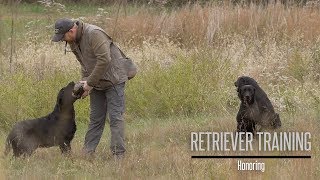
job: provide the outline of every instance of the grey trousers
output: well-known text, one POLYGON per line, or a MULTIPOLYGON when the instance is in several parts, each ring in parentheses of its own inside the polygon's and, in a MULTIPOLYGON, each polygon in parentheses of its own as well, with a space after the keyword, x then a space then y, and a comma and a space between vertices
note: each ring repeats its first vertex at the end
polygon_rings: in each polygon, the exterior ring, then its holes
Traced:
POLYGON ((125 110, 125 100, 124 95, 125 83, 122 83, 110 88, 106 90, 99 90, 93 89, 90 95, 90 121, 87 132, 85 137, 84 148, 85 153, 93 153, 95 150, 101 138, 105 126, 106 116, 108 113, 109 117, 111 136, 111 143, 110 147, 113 154, 116 155, 120 155, 125 152, 124 135, 124 123, 123 114, 125 110))

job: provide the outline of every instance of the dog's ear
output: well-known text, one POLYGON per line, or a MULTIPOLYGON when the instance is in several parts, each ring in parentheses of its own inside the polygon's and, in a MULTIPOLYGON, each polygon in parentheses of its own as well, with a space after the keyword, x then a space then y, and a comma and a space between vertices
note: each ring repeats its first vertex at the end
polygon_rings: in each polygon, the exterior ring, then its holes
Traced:
POLYGON ((256 88, 253 86, 252 87, 253 95, 255 95, 256 88))
POLYGON ((63 95, 64 91, 64 88, 62 88, 59 92, 58 96, 57 97, 57 103, 56 101, 58 109, 61 110, 62 102, 63 95))
POLYGON ((74 86, 76 84, 72 81, 67 85, 71 85, 74 86))
POLYGON ((237 88, 238 96, 239 99, 242 100, 242 93, 241 88, 237 88))

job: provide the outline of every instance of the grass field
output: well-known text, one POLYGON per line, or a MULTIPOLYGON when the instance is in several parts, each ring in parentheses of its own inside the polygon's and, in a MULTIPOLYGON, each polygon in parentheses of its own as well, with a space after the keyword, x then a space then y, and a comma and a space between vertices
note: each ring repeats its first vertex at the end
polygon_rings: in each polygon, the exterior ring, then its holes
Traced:
MULTIPOLYGON (((31 157, 26 159, 13 159, 7 158, 1 159, 2 171, 2 176, 12 178, 40 179, 44 177, 56 179, 65 178, 70 179, 106 179, 183 179, 241 179, 245 178, 252 179, 267 179, 271 178, 282 179, 317 179, 319 176, 319 138, 316 136, 312 136, 312 159, 275 159, 259 160, 266 163, 266 169, 264 173, 260 172, 241 172, 237 171, 237 159, 212 159, 208 160, 196 159, 191 159, 191 155, 197 155, 199 154, 190 152, 189 141, 190 131, 233 131, 236 124, 232 116, 219 117, 212 115, 207 115, 194 118, 185 118, 181 117, 177 118, 161 119, 138 119, 133 122, 127 123, 126 130, 127 148, 128 152, 123 163, 117 164, 108 153, 109 147, 108 137, 109 133, 108 127, 97 150, 97 156, 94 160, 90 161, 81 156, 81 151, 86 125, 79 123, 75 138, 72 144, 74 154, 70 157, 62 157, 58 148, 40 149, 31 157)), ((317 119, 312 119, 300 117, 292 118, 283 117, 284 125, 279 131, 296 131, 298 127, 302 127, 298 131, 310 131, 313 135, 319 131, 319 126, 305 125, 305 121, 312 123, 317 123, 317 119)), ((241 152, 233 153, 210 153, 210 155, 228 155, 232 154, 251 155, 305 155, 305 153, 280 153, 276 152, 268 153, 254 151, 246 153, 241 152)), ((1 140, 4 141, 3 134, 1 140)))
MULTIPOLYGON (((49 113, 53 108, 58 90, 70 81, 78 81, 80 74, 80 66, 71 52, 64 55, 64 43, 51 43, 50 38, 53 32, 53 22, 60 17, 78 18, 103 27, 139 66, 139 72, 135 78, 127 83, 126 94, 126 135, 127 153, 124 161, 119 164, 112 159, 109 149, 109 128, 107 127, 99 145, 95 159, 91 161, 81 156, 81 151, 88 122, 89 108, 88 98, 76 102, 77 133, 72 143, 73 152, 70 157, 61 156, 58 148, 40 149, 30 158, 16 159, 0 156, 0 179, 89 179, 276 179, 320 179, 319 146, 320 112, 320 10, 315 7, 295 7, 285 8, 280 5, 270 5, 266 8, 253 5, 249 7, 234 7, 227 4, 219 5, 196 5, 170 9, 156 6, 140 6, 136 5, 99 7, 95 6, 68 5, 60 10, 57 6, 46 8, 40 4, 35 5, 20 4, 16 6, 0 6, 0 81, 1 85, 0 98, 0 149, 4 149, 4 142, 9 130, 16 121, 43 116, 49 113), (237 171, 237 159, 226 159, 212 160, 191 159, 191 155, 198 155, 190 151, 190 132, 199 131, 234 131, 236 126, 235 118, 239 103, 233 82, 241 75, 253 76, 267 93, 281 118, 283 127, 276 131, 307 131, 312 133, 312 152, 287 153, 241 152, 229 153, 233 155, 311 155, 312 159, 273 159, 263 160, 266 164, 266 172, 246 172, 237 171)), ((223 155, 223 153, 213 152, 206 155, 223 155)))

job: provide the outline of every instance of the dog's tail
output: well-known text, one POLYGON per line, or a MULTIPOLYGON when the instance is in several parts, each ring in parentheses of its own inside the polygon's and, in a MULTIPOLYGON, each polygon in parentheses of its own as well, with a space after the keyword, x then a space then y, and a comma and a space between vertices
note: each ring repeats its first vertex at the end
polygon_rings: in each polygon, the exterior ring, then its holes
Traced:
POLYGON ((6 140, 5 147, 4 155, 7 156, 10 152, 12 148, 12 145, 10 135, 9 135, 6 140))

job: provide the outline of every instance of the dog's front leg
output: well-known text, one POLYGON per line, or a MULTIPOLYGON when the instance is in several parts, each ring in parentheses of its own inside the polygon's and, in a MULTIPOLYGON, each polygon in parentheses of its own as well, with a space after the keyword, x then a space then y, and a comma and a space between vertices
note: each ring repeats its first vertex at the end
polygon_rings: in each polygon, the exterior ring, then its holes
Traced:
POLYGON ((70 142, 64 142, 64 143, 59 145, 60 149, 63 154, 70 154, 71 152, 71 147, 70 142))

